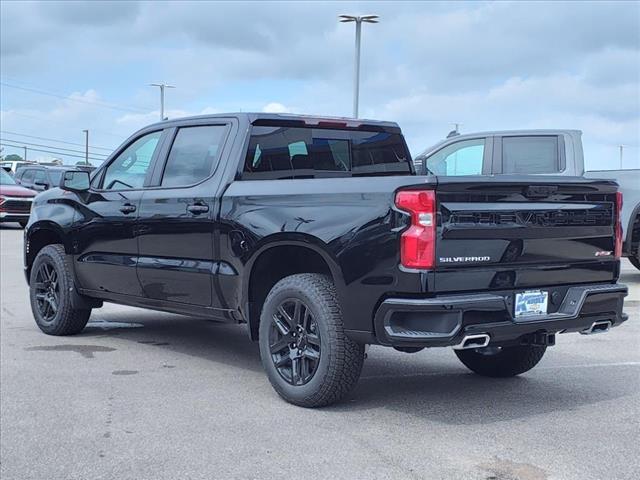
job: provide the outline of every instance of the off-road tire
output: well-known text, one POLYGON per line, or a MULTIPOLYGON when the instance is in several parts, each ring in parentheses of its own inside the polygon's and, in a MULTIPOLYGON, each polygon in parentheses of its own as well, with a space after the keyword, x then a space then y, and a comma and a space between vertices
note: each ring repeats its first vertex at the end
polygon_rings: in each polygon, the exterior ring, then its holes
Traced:
POLYGON ((328 277, 320 274, 305 273, 288 276, 276 283, 267 296, 262 309, 259 330, 259 343, 262 362, 270 382, 278 394, 289 403, 305 407, 321 407, 337 402, 353 389, 359 378, 364 360, 364 345, 356 343, 347 337, 344 331, 341 309, 334 285, 328 277), (302 301, 314 317, 320 339, 320 359, 316 370, 308 383, 301 385, 293 385, 285 380, 277 370, 272 357, 269 338, 274 315, 279 305, 289 299, 296 299, 302 301))
POLYGON ((480 375, 490 377, 510 377, 518 375, 528 371, 534 367, 542 358, 546 350, 546 346, 521 345, 523 346, 516 346, 504 347, 498 352, 491 355, 480 353, 481 349, 455 350, 456 355, 465 366, 474 372, 480 375))
POLYGON ((81 309, 73 308, 71 296, 74 292, 74 281, 72 272, 63 246, 59 244, 52 244, 44 247, 38 254, 31 268, 30 281, 30 301, 33 315, 37 325, 45 334, 60 336, 77 334, 83 330, 87 323, 91 313, 91 309, 81 309), (36 294, 37 273, 41 266, 45 262, 54 268, 57 275, 57 281, 59 285, 58 306, 54 316, 48 322, 38 306, 36 294))

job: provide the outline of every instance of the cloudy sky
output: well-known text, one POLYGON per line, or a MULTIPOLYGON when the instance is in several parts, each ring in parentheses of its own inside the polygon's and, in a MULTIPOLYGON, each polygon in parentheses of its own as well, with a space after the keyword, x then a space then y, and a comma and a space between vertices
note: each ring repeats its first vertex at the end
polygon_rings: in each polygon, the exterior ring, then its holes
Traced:
MULTIPOLYGON (((380 24, 363 26, 361 117, 399 121, 414 155, 445 136, 454 122, 462 123, 462 132, 523 128, 563 128, 582 129, 588 168, 618 168, 618 145, 624 144, 624 168, 640 168, 640 2, 485 2, 461 3, 413 2, 281 2, 193 2, 49 2, 1 2, 1 135, 3 143, 77 154, 83 143, 83 129, 91 130, 92 155, 96 162, 136 129, 159 119, 159 93, 147 83, 164 81, 178 87, 166 92, 168 117, 214 112, 243 111, 279 111, 346 116, 351 115, 352 95, 354 25, 337 23, 338 13, 380 14, 380 24)), ((5 146, 3 154, 19 153, 23 150, 5 146)), ((28 154, 33 158, 49 154, 33 150, 28 154)), ((57 154, 69 163, 79 159, 57 154)))

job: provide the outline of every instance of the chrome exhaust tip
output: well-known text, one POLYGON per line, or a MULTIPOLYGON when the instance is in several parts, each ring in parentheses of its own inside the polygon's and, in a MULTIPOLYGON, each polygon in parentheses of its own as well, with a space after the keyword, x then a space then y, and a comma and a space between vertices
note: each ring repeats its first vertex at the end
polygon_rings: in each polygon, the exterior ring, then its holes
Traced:
POLYGON ((612 322, 608 320, 604 321, 598 321, 593 323, 589 328, 584 330, 579 333, 586 335, 601 333, 605 333, 610 330, 612 326, 612 322))
POLYGON ((459 344, 453 346, 452 348, 456 350, 460 350, 478 348, 482 348, 488 346, 491 337, 487 334, 477 334, 465 336, 459 344))

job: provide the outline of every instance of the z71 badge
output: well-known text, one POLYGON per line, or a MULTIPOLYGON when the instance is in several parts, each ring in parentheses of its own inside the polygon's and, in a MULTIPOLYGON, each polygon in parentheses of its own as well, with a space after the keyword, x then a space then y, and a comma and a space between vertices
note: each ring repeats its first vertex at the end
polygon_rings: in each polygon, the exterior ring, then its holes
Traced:
POLYGON ((464 263, 483 262, 487 262, 491 261, 491 256, 467 256, 463 257, 439 257, 439 263, 464 263))

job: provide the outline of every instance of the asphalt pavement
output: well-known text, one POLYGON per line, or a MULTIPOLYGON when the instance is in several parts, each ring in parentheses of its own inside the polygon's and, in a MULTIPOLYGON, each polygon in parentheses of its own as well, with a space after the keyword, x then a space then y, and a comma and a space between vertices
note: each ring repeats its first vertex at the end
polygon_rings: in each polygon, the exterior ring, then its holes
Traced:
POLYGON ((69 338, 43 335, 32 319, 22 267, 22 230, 10 224, 0 225, 0 476, 1 480, 112 479, 437 479, 526 480, 567 479, 584 480, 637 479, 640 471, 640 273, 624 260, 622 281, 631 287, 625 310, 630 316, 628 323, 603 335, 562 334, 535 369, 515 379, 487 379, 472 374, 458 361, 451 349, 430 349, 411 355, 380 347, 371 347, 359 385, 343 403, 324 409, 310 410, 288 405, 275 394, 261 368, 257 344, 250 341, 244 327, 108 304, 94 312, 84 333, 69 338))

